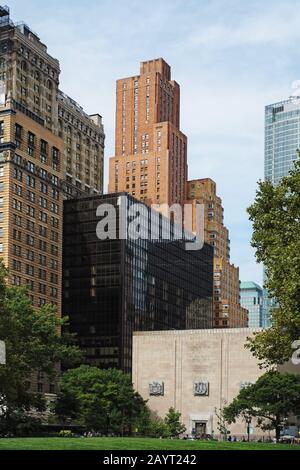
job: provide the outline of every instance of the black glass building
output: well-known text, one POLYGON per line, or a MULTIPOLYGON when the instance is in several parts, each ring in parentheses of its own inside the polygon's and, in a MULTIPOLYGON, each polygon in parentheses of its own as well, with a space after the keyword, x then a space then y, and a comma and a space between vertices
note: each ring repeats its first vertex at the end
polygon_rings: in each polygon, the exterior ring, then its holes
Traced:
POLYGON ((80 347, 83 349, 87 363, 104 368, 117 367, 131 373, 132 335, 134 331, 213 328, 212 298, 213 294, 213 248, 205 243, 201 250, 187 251, 184 240, 174 240, 179 230, 177 226, 161 215, 144 205, 137 229, 141 237, 130 235, 130 223, 135 219, 129 212, 138 201, 124 194, 111 194, 64 201, 63 290, 63 313, 70 317, 70 332, 76 333, 80 347), (100 240, 96 232, 99 222, 116 235, 115 239, 104 239, 100 240), (125 232, 119 222, 126 219, 125 232), (110 205, 112 211, 106 211, 103 204, 110 205), (99 207, 102 215, 96 215, 99 207))

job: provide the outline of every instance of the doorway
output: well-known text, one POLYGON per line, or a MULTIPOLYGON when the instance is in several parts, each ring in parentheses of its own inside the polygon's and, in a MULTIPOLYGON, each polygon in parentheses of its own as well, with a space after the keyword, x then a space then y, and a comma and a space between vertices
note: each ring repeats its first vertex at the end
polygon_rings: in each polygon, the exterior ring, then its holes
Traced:
POLYGON ((207 432, 207 422, 203 421, 199 421, 195 422, 194 428, 195 430, 195 437, 201 439, 206 436, 207 432))

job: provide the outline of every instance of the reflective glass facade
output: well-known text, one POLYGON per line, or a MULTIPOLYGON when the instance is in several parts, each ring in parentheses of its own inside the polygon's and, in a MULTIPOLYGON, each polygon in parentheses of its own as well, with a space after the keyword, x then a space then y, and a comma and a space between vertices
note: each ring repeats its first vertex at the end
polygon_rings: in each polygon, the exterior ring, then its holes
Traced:
MULTIPOLYGON (((300 96, 295 95, 286 100, 266 106, 265 111, 265 180, 269 180, 275 185, 279 184, 281 179, 288 174, 294 165, 294 161, 298 158, 297 151, 300 147, 300 96)), ((270 315, 272 307, 276 306, 276 300, 270 299, 266 290, 264 290, 265 314, 265 325, 270 327, 270 315)))
MULTIPOLYGON (((87 363, 101 367, 117 367, 131 373, 132 335, 134 331, 211 328, 213 324, 212 297, 213 291, 213 251, 211 246, 205 244, 202 250, 194 251, 186 251, 184 242, 176 240, 164 240, 163 229, 175 232, 174 225, 159 214, 144 205, 145 214, 141 222, 142 228, 146 234, 155 233, 155 239, 119 239, 119 228, 120 194, 111 194, 104 196, 98 196, 68 201, 64 202, 64 257, 63 312, 70 317, 70 330, 78 335, 79 346, 84 350, 87 363), (110 204, 115 208, 117 216, 117 239, 99 240, 96 234, 96 227, 101 218, 96 216, 97 207, 104 203, 110 204)), ((127 210, 137 201, 131 197, 127 197, 126 219, 131 222, 127 210)))
POLYGON ((265 111, 265 179, 270 181, 275 185, 279 183, 282 177, 286 176, 293 167, 293 163, 297 158, 297 149, 300 148, 300 97, 292 97, 289 99, 272 105, 266 106, 265 111))
POLYGON ((263 294, 263 289, 257 284, 253 282, 241 282, 240 287, 240 293, 241 305, 248 310, 249 314, 248 316, 250 328, 259 328, 266 327, 266 321, 264 309, 263 294))

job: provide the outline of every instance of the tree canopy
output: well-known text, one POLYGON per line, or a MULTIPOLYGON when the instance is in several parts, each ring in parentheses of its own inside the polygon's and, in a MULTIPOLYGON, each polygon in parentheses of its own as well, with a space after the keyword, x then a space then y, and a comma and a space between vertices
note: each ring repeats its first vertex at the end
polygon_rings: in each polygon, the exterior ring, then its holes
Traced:
POLYGON ((272 311, 272 327, 258 334, 248 342, 248 346, 252 352, 259 360, 262 366, 284 363, 292 357, 293 352, 292 345, 294 341, 300 339, 300 161, 296 161, 295 167, 288 176, 283 178, 279 185, 275 186, 269 181, 259 182, 259 186, 254 204, 248 210, 253 226, 252 246, 255 248, 257 261, 265 265, 267 277, 265 286, 268 290, 270 297, 276 299, 278 305, 272 311))
POLYGON ((130 376, 125 374, 121 371, 116 369, 103 370, 85 365, 80 367, 66 372, 62 377, 60 386, 61 390, 57 402, 55 410, 57 415, 65 420, 71 418, 87 426, 88 429, 105 434, 113 433, 116 434, 130 434, 133 427, 141 416, 145 416, 146 404, 139 394, 134 391, 130 376))
POLYGON ((300 376, 287 373, 280 373, 276 371, 269 371, 260 377, 255 384, 248 386, 240 391, 239 395, 235 398, 231 404, 224 408, 223 412, 226 420, 230 423, 235 422, 236 418, 241 417, 245 419, 249 417, 257 419, 257 423, 260 428, 264 430, 275 430, 277 439, 280 437, 280 432, 282 428, 283 420, 291 414, 296 415, 300 415, 300 376))
POLYGON ((38 310, 33 308, 26 289, 18 287, 8 287, 7 282, 8 272, 0 261, 0 338, 6 343, 6 365, 0 367, 0 433, 7 428, 7 423, 15 421, 13 413, 18 416, 34 407, 38 410, 44 410, 44 401, 41 394, 34 394, 30 389, 29 384, 32 374, 40 372, 54 380, 57 372, 57 364, 62 361, 69 365, 80 359, 81 354, 76 347, 68 344, 68 338, 60 336, 60 329, 65 322, 58 318, 53 307, 48 305, 44 306, 38 310))
POLYGON ((173 408, 171 407, 168 412, 164 419, 169 437, 173 437, 177 438, 186 431, 186 429, 185 425, 181 423, 180 419, 181 417, 181 413, 173 408))

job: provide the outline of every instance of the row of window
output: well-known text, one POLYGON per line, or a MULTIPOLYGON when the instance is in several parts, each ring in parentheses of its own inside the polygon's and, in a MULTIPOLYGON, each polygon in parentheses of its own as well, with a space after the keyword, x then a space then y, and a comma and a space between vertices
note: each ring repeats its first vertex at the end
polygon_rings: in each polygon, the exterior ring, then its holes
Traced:
MULTIPOLYGON (((63 107, 59 106, 58 115, 66 121, 69 121, 73 127, 78 127, 76 128, 87 135, 92 139, 98 142, 104 148, 104 140, 105 138, 103 134, 96 133, 93 129, 88 127, 81 121, 72 114, 64 109, 63 107)), ((72 129, 69 125, 66 130, 69 135, 73 134, 72 129)), ((76 135, 79 140, 81 140, 81 136, 80 132, 76 132, 75 136, 76 135)), ((60 129, 63 130, 63 125, 61 120, 59 120, 60 129)), ((98 150, 97 146, 95 150, 98 150)))
MULTIPOLYGON (((59 208, 58 204, 51 202, 49 206, 48 201, 47 199, 43 197, 39 197, 39 206, 44 209, 49 209, 52 213, 57 214, 59 214, 59 208)), ((12 208, 20 212, 23 212, 23 202, 17 199, 13 199, 12 204, 12 208)), ((33 217, 35 217, 36 208, 32 207, 33 206, 26 205, 26 211, 27 215, 29 215, 33 217)), ((37 202, 36 201, 36 198, 35 193, 31 192, 32 191, 27 191, 27 199, 33 203, 37 202)), ((1 182, 0 185, 0 193, 3 189, 2 183, 1 182)), ((41 212, 40 215, 40 221, 42 216, 41 217, 41 212)))
MULTIPOLYGON (((31 157, 35 157, 37 150, 37 142, 36 135, 29 131, 27 133, 27 152, 31 157)), ((41 138, 39 148, 39 157, 41 162, 46 164, 48 162, 49 150, 49 143, 41 138)), ((52 168, 57 171, 59 170, 60 160, 60 154, 59 149, 53 146, 51 149, 51 160, 52 168)), ((21 148, 22 142, 24 141, 23 134, 24 133, 23 128, 19 124, 15 124, 15 142, 17 148, 21 148)), ((1 130, 1 124, 0 127, 1 130)))
MULTIPOLYGON (((57 186, 59 185, 59 181, 58 177, 49 173, 45 170, 41 168, 36 167, 36 165, 31 162, 27 161, 25 162, 20 156, 16 155, 14 157, 14 162, 19 165, 25 166, 27 171, 33 174, 38 174, 39 177, 51 183, 52 185, 57 186)), ((13 177, 22 183, 23 180, 23 171, 15 167, 13 170, 13 177)), ((30 187, 35 187, 35 178, 27 174, 26 178, 27 184, 32 186, 30 187)))

